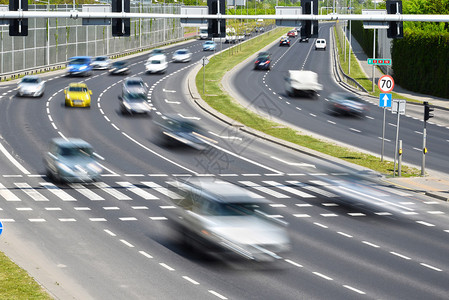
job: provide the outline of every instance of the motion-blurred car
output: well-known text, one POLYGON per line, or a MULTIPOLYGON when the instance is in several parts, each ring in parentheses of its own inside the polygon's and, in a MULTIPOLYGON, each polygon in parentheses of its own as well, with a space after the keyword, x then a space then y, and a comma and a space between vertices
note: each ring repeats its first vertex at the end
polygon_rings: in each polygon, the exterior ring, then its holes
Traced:
POLYGON ((270 68, 271 59, 269 54, 265 54, 265 53, 261 55, 259 54, 255 61, 254 65, 254 69, 258 69, 269 70, 270 68))
POLYGON ((150 58, 151 56, 160 55, 165 55, 165 53, 163 49, 153 49, 150 53, 150 58))
POLYGON ((91 101, 91 97, 92 91, 88 89, 87 85, 84 83, 70 83, 68 87, 64 89, 65 99, 65 106, 76 107, 90 107, 91 101))
POLYGON ((290 39, 291 36, 291 38, 295 38, 297 34, 297 31, 295 30, 290 30, 287 34, 287 35, 290 39))
POLYGON ((146 94, 138 93, 124 93, 123 95, 118 97, 120 104, 120 110, 122 114, 148 114, 151 112, 151 108, 147 100, 146 94))
POLYGON ((315 43, 315 50, 322 49, 322 50, 326 50, 326 46, 327 44, 325 39, 317 39, 315 43))
POLYGON ((332 93, 328 98, 329 101, 327 102, 326 107, 327 112, 336 115, 349 115, 361 117, 368 113, 368 107, 365 102, 355 95, 348 93, 341 92, 343 93, 332 93))
POLYGON ((141 77, 129 77, 124 80, 122 87, 122 95, 127 93, 138 94, 142 94, 146 95, 147 93, 147 89, 141 77))
POLYGON ((68 62, 67 65, 67 75, 72 76, 77 76, 75 75, 84 76, 88 76, 92 73, 91 60, 92 60, 90 56, 77 56, 75 57, 71 57, 68 62))
POLYGON ((92 146, 83 140, 74 138, 67 139, 61 138, 53 138, 49 144, 49 148, 43 159, 46 171, 47 177, 57 182, 90 182, 98 179, 102 172, 102 167, 98 164, 97 159, 104 159, 94 152, 92 146))
POLYGON ((180 50, 176 50, 173 55, 172 58, 174 62, 189 62, 192 58, 192 52, 191 52, 187 49, 178 49, 180 50))
POLYGON ((205 41, 207 42, 203 43, 203 51, 215 51, 216 47, 216 43, 213 41, 205 41))
POLYGON ((45 82, 41 80, 41 78, 37 76, 31 75, 27 75, 22 78, 18 84, 18 90, 17 94, 20 96, 39 97, 43 96, 45 88, 45 82))
POLYGON ((151 56, 150 57, 145 64, 146 73, 163 73, 167 70, 168 66, 168 63, 166 55, 162 54, 151 56))
POLYGON ((203 150, 207 148, 211 143, 216 143, 216 141, 206 136, 203 129, 195 123, 188 119, 183 118, 178 116, 162 116, 161 120, 154 122, 159 126, 160 130, 160 137, 165 145, 170 146, 178 145, 183 144, 198 150, 203 150))
POLYGON ((171 200, 175 205, 175 209, 167 210, 168 219, 175 229, 179 231, 182 242, 194 246, 202 251, 223 254, 230 254, 235 257, 256 261, 272 261, 280 259, 282 254, 290 250, 290 239, 287 230, 287 223, 281 220, 272 217, 265 212, 271 202, 263 198, 257 198, 251 193, 243 188, 228 182, 211 178, 202 178, 194 177, 187 180, 169 182, 172 189, 181 198, 171 200))
POLYGON ((279 46, 288 46, 289 48, 290 44, 290 39, 287 37, 281 37, 279 44, 279 46))
POLYGON ((308 43, 309 42, 309 38, 304 36, 301 36, 299 40, 299 42, 304 42, 308 43))
POLYGON ((117 61, 112 64, 110 69, 109 70, 109 74, 112 75, 125 75, 130 73, 130 70, 127 62, 125 61, 117 61))
POLYGON ((107 56, 98 56, 93 59, 91 65, 92 69, 97 70, 102 70, 109 69, 111 62, 107 56))

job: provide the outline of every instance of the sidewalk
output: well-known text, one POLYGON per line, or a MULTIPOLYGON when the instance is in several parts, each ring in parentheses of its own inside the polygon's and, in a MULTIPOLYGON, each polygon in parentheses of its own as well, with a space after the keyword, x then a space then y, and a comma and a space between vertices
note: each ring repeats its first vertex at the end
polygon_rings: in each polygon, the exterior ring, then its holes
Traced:
MULTIPOLYGON (((449 201, 449 173, 436 173, 432 172, 427 176, 423 177, 405 178, 395 177, 397 178, 387 178, 383 181, 394 186, 401 189, 409 190, 427 195, 443 201, 449 201)), ((398 85, 394 85, 394 92, 404 96, 405 97, 422 101, 428 101, 429 103, 437 108, 444 110, 449 110, 449 99, 439 98, 408 91, 398 85)), ((352 45, 353 51, 360 65, 366 74, 368 78, 372 78, 372 65, 368 65, 367 61, 368 57, 364 52, 362 48, 355 38, 352 36, 352 45)), ((375 68, 375 75, 376 81, 380 76, 385 75, 377 68, 375 68)))

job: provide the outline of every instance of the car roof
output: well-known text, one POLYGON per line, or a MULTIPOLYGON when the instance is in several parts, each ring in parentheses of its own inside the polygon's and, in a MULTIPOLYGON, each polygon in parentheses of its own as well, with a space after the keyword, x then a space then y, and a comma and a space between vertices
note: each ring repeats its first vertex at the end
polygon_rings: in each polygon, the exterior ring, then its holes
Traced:
POLYGON ((52 143, 60 147, 75 147, 92 148, 92 146, 87 142, 81 139, 77 138, 70 138, 66 139, 62 138, 53 138, 52 141, 52 143))
POLYGON ((25 75, 25 76, 21 78, 23 79, 28 78, 35 79, 39 79, 40 77, 36 75, 25 75))
POLYGON ((151 56, 149 59, 150 61, 155 60, 161 60, 166 58, 165 54, 156 54, 158 55, 151 56))
POLYGON ((69 87, 86 87, 87 89, 87 85, 84 83, 71 83, 70 82, 69 87))
POLYGON ((91 56, 77 56, 69 58, 69 60, 80 59, 91 59, 91 56))
POLYGON ((132 81, 137 81, 141 82, 144 80, 140 77, 127 77, 125 80, 125 82, 132 81))

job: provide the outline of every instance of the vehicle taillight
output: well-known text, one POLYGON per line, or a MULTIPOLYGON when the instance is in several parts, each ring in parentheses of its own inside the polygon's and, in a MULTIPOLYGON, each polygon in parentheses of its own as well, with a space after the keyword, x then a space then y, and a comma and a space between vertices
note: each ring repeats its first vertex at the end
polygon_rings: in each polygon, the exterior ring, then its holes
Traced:
POLYGON ((258 64, 259 63, 258 59, 256 62, 255 60, 255 64, 258 64))

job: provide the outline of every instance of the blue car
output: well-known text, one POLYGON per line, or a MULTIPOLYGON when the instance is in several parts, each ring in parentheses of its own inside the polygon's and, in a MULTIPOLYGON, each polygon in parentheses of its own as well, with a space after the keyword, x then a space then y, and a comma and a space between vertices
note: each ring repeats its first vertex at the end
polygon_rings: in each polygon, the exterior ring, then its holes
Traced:
POLYGON ((92 70, 91 61, 92 63, 92 58, 89 56, 78 56, 70 58, 67 64, 67 74, 70 76, 88 76, 91 74, 92 70))
POLYGON ((203 45, 203 51, 215 51, 216 47, 216 43, 213 41, 206 41, 203 45))

